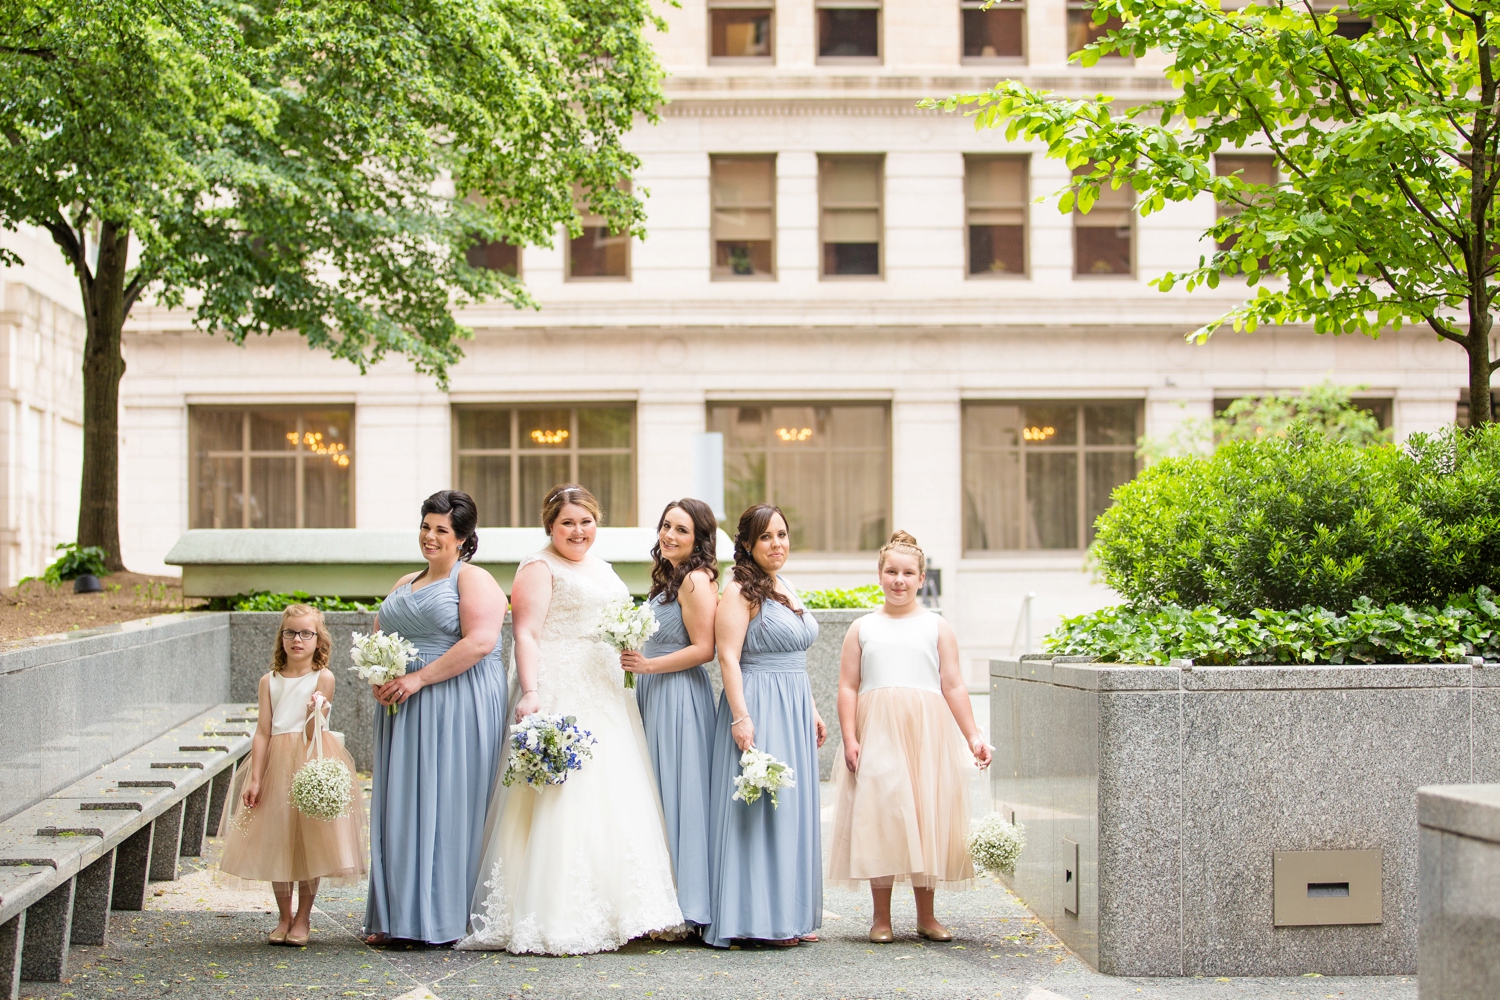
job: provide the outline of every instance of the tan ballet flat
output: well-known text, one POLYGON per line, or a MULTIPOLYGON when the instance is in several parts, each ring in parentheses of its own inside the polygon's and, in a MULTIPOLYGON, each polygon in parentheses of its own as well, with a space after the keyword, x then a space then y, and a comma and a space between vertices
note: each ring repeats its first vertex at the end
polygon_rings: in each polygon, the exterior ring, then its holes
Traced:
POLYGON ((278 932, 274 930, 268 934, 268 944, 277 946, 286 944, 287 935, 287 931, 278 932))
POLYGON ((295 937, 289 931, 285 938, 285 945, 292 947, 305 947, 308 943, 309 939, 309 935, 304 935, 300 937, 295 937))
POLYGON ((869 940, 873 943, 888 944, 894 941, 894 931, 888 928, 884 930, 877 930, 873 929, 868 933, 869 940))
POLYGON ((953 940, 953 934, 949 929, 940 925, 934 929, 925 928, 919 925, 917 928, 917 932, 920 937, 936 942, 947 942, 953 940))

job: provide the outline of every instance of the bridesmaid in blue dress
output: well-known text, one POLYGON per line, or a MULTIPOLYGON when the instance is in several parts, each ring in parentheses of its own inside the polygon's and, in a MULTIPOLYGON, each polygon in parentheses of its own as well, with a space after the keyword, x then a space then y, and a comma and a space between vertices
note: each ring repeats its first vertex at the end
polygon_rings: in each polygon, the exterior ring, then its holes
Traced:
POLYGON ((499 640, 506 609, 506 596, 490 573, 467 565, 477 548, 477 512, 472 498, 459 491, 440 491, 423 502, 419 543, 428 568, 400 579, 379 609, 375 627, 397 633, 417 646, 419 655, 404 675, 374 690, 379 704, 398 707, 398 713, 376 712, 370 827, 371 859, 365 927, 369 944, 392 938, 445 944, 465 936, 483 845, 483 826, 506 734, 507 712, 506 677, 499 640))
POLYGON ((714 619, 717 607, 717 524, 711 508, 703 501, 687 498, 667 504, 659 521, 649 601, 660 627, 639 653, 621 653, 621 667, 637 675, 635 691, 660 796, 680 906, 686 923, 702 926, 710 922, 709 849, 710 775, 715 717, 712 689, 705 663, 714 657, 714 619))
POLYGON ((826 728, 813 702, 805 654, 818 635, 818 623, 799 606, 794 593, 778 575, 790 548, 786 519, 778 507, 762 503, 743 512, 735 537, 735 566, 716 619, 717 649, 725 686, 718 705, 711 782, 710 861, 713 887, 710 923, 703 934, 707 944, 726 948, 737 938, 788 947, 815 940, 822 918, 822 878, 818 748, 826 739, 826 728), (796 787, 779 792, 777 808, 764 796, 753 805, 731 800, 741 752, 753 746, 792 766, 796 787))

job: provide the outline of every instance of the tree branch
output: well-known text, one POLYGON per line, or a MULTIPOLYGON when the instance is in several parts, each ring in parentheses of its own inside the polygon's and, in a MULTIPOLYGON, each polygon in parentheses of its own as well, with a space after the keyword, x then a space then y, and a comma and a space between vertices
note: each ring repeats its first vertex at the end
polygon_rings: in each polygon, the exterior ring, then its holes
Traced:
POLYGON ((40 49, 25 47, 11 46, 0 44, 0 53, 6 53, 14 55, 31 56, 50 62, 56 61, 58 54, 54 51, 46 49, 40 49))

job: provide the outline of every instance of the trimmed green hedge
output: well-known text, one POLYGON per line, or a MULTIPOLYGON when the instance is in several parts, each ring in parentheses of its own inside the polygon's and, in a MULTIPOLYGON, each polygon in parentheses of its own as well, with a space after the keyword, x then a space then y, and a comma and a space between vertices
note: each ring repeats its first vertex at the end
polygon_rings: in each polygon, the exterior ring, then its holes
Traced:
POLYGON ((1171 603, 1148 608, 1118 606, 1067 619, 1042 641, 1045 651, 1057 655, 1095 656, 1101 661, 1163 665, 1175 658, 1186 658, 1203 665, 1260 664, 1344 664, 1456 662, 1467 656, 1500 657, 1500 607, 1488 587, 1479 587, 1472 593, 1451 599, 1442 606, 1379 605, 1362 596, 1345 615, 1313 606, 1287 611, 1260 609, 1239 617, 1208 606, 1189 609, 1171 603))
POLYGON ((356 600, 345 600, 336 596, 312 596, 304 592, 298 591, 289 593, 254 592, 228 599, 229 608, 238 611, 278 612, 293 604, 304 604, 324 612, 339 612, 343 611, 366 612, 378 610, 379 599, 371 599, 367 602, 356 600))
POLYGON ((1131 605, 1144 609, 1169 605, 1190 608, 1209 606, 1230 617, 1247 618, 1261 610, 1292 612, 1309 606, 1347 613, 1364 598, 1376 605, 1440 606, 1452 594, 1471 594, 1500 580, 1500 425, 1415 436, 1404 445, 1361 446, 1330 436, 1311 424, 1297 423, 1280 436, 1224 443, 1211 457, 1162 459, 1115 493, 1115 504, 1098 518, 1093 553, 1103 579, 1131 605))
POLYGON ((856 609, 877 608, 883 605, 883 594, 880 586, 873 584, 856 588, 846 589, 827 589, 811 591, 800 591, 798 596, 807 609, 856 609))

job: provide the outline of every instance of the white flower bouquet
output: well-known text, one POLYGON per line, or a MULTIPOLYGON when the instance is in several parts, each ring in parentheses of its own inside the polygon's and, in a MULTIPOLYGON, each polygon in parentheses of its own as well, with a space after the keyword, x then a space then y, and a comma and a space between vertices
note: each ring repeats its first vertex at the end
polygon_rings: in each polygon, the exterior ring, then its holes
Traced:
POLYGON ((730 799, 752 804, 764 794, 769 796, 773 808, 777 807, 777 791, 782 788, 795 787, 795 770, 769 754, 752 747, 742 753, 740 760, 741 772, 734 780, 735 790, 730 799))
POLYGON ((348 814, 352 799, 352 776, 347 766, 339 759, 323 756, 323 737, 326 731, 325 701, 320 693, 314 696, 314 730, 312 738, 317 755, 302 765, 293 776, 290 792, 292 803, 299 812, 312 819, 327 821, 338 819, 348 814))
POLYGON ((504 785, 509 786, 519 779, 538 790, 565 782, 570 771, 580 769, 584 761, 592 758, 592 748, 597 741, 588 730, 581 729, 573 716, 534 714, 524 717, 510 734, 511 752, 509 762, 502 780, 504 785))
POLYGON ((1024 827, 1019 824, 1012 824, 995 811, 972 825, 968 839, 968 847, 976 868, 980 871, 995 875, 1001 874, 1012 875, 1017 861, 1025 844, 1024 827))
MULTIPOLYGON (((632 651, 637 653, 649 638, 659 629, 660 625, 648 604, 637 605, 628 600, 620 600, 606 607, 596 635, 598 639, 610 645, 618 652, 632 651)), ((632 689, 635 685, 634 673, 626 672, 624 686, 632 689)))
MULTIPOLYGON (((397 633, 387 633, 378 630, 372 634, 353 633, 350 654, 353 664, 351 669, 372 686, 378 687, 406 673, 408 664, 418 653, 417 647, 397 633)), ((398 705, 388 705, 388 714, 395 715, 398 710, 398 705)))

